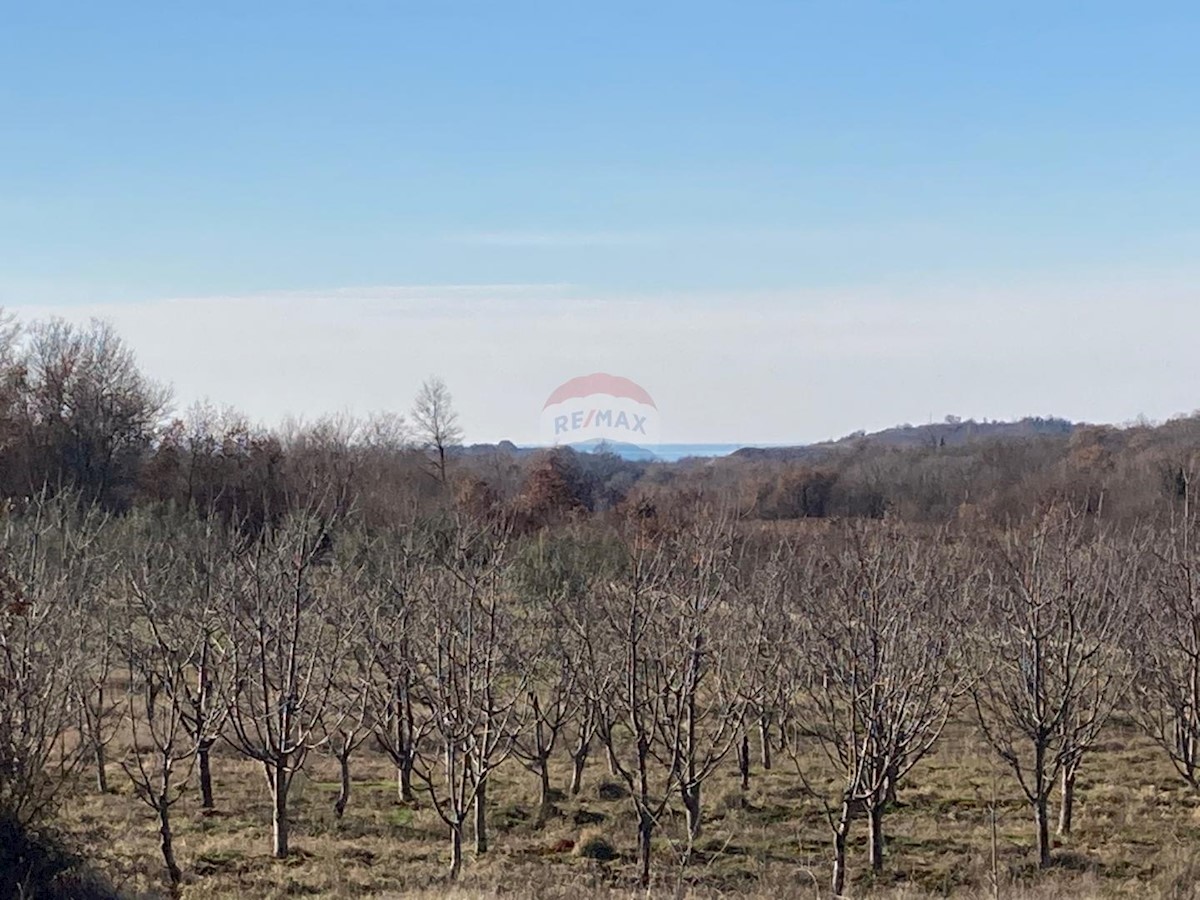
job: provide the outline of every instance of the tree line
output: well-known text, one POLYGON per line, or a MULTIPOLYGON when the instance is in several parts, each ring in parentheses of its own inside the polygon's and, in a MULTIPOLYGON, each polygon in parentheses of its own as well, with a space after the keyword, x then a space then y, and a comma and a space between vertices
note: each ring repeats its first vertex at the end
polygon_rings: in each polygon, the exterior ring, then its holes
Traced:
POLYGON ((80 325, 53 320, 22 325, 0 313, 0 497, 19 501, 43 491, 71 491, 112 514, 163 503, 219 514, 248 528, 262 527, 313 501, 314 475, 332 476, 357 497, 361 510, 381 522, 430 512, 454 494, 470 495, 481 505, 498 502, 530 529, 568 518, 642 506, 665 507, 696 494, 736 510, 738 518, 777 522, 865 518, 928 524, 985 523, 996 527, 1038 517, 1051 505, 1065 503, 1126 527, 1155 516, 1162 503, 1178 499, 1200 440, 1200 416, 1181 417, 1159 425, 1077 426, 1056 419, 981 424, 948 417, 946 424, 857 436, 807 448, 741 451, 725 459, 668 463, 624 460, 604 453, 521 450, 508 443, 465 448, 449 391, 438 377, 426 381, 408 413, 382 412, 361 418, 334 416, 265 427, 232 408, 204 401, 176 410, 168 390, 145 376, 119 335, 103 321, 80 325))

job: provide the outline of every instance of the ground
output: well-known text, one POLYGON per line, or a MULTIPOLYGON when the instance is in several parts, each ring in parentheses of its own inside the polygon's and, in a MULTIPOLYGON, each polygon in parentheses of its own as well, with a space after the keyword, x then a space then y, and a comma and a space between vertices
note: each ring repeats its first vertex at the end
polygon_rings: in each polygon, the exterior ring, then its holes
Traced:
MULTIPOLYGON (((446 883, 447 839, 444 827, 426 802, 411 808, 398 802, 393 771, 386 759, 366 747, 355 761, 355 789, 342 822, 333 815, 336 769, 330 760, 314 754, 293 787, 293 857, 281 862, 270 858, 270 805, 261 769, 226 750, 213 761, 218 811, 201 816, 196 790, 189 790, 175 808, 176 850, 185 875, 184 898, 287 897, 546 897, 633 896, 636 892, 633 812, 628 798, 601 799, 601 784, 614 784, 601 754, 591 763, 579 797, 559 799, 544 824, 538 822, 536 779, 512 760, 498 771, 491 792, 492 849, 479 859, 471 851, 458 886, 446 883), (617 858, 604 862, 580 856, 577 845, 594 836, 608 839, 617 858)), ((1074 835, 1058 843, 1055 869, 1043 874, 1035 866, 1032 817, 1009 774, 965 722, 949 729, 937 752, 915 768, 899 793, 900 807, 888 815, 886 873, 875 883, 866 872, 864 823, 856 822, 850 850, 851 895, 894 898, 932 896, 1029 898, 1134 896, 1183 898, 1196 896, 1200 873, 1200 801, 1175 774, 1163 754, 1127 725, 1114 726, 1086 761, 1079 782, 1074 835), (993 867, 992 809, 996 836, 993 867)), ((783 755, 769 773, 755 768, 749 792, 741 793, 732 757, 705 788, 705 828, 690 868, 681 868, 681 820, 666 822, 655 845, 655 896, 826 897, 829 874, 829 832, 820 805, 805 795, 791 759, 783 755)), ((154 815, 134 799, 120 768, 114 765, 109 772, 113 793, 101 796, 83 780, 61 811, 68 829, 116 886, 132 896, 167 896, 154 815)), ((568 777, 563 760, 554 781, 564 788, 568 777)))

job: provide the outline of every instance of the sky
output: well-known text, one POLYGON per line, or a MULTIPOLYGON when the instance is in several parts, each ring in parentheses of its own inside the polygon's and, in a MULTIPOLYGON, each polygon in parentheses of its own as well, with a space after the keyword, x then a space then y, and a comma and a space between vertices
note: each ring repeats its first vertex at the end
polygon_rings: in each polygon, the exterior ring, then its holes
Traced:
POLYGON ((1200 9, 1191 3, 905 2, 394 2, 0 3, 0 304, 22 318, 109 319, 128 340, 147 374, 173 386, 177 409, 205 397, 262 420, 407 409, 422 379, 437 373, 451 389, 469 441, 535 441, 542 403, 558 383, 597 370, 634 379, 656 399, 664 440, 791 444, 954 415, 997 419, 1041 414, 1115 424, 1200 409, 1200 9))

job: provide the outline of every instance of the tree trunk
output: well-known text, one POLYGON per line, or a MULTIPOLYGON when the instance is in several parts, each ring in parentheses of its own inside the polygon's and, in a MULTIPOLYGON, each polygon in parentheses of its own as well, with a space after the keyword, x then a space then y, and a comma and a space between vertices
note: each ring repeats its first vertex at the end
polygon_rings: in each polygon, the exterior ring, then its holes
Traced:
POLYGON ((338 755, 340 774, 340 789, 334 806, 335 817, 340 820, 343 816, 350 796, 351 788, 351 777, 349 761, 350 756, 349 751, 338 755))
POLYGON ((868 806, 869 834, 868 851, 872 872, 879 875, 883 869, 884 837, 883 826, 884 804, 871 802, 868 806))
POLYGON ((834 857, 831 884, 831 889, 833 897, 843 897, 846 878, 846 845, 850 816, 850 809, 848 801, 843 803, 840 819, 834 829, 834 857))
POLYGON ((539 806, 544 812, 550 806, 550 792, 551 791, 548 767, 548 759, 542 757, 539 762, 540 791, 539 806))
POLYGON ((638 845, 639 863, 640 867, 639 882, 643 888, 648 889, 650 885, 651 875, 651 842, 653 827, 653 819, 648 813, 642 812, 639 816, 638 845))
POLYGON ((102 794, 107 794, 109 789, 106 771, 106 754, 104 745, 98 736, 93 741, 93 752, 96 769, 96 787, 98 792, 102 794))
POLYGON ((210 645, 206 635, 197 675, 197 689, 196 698, 193 702, 193 712, 195 719, 193 735, 196 741, 202 811, 212 811, 215 807, 211 771, 210 751, 216 741, 215 737, 208 736, 207 731, 211 726, 211 716, 213 685, 209 671, 210 645))
POLYGON ((614 777, 618 775, 618 766, 614 749, 611 742, 606 742, 606 754, 610 776, 614 777))
POLYGON ((572 796, 577 796, 581 789, 583 776, 589 751, 589 744, 583 743, 572 756, 572 774, 569 791, 572 796))
POLYGON ((1035 804, 1035 817, 1037 829, 1037 835, 1039 867, 1045 869, 1051 867, 1051 850, 1048 809, 1048 799, 1044 793, 1037 797, 1035 804))
POLYGON ((689 841, 689 846, 700 836, 702 825, 701 787, 699 781, 689 785, 684 785, 681 790, 682 799, 686 810, 689 841))
POLYGON ((550 817, 553 811, 553 805, 551 799, 551 790, 549 772, 549 764, 547 756, 540 756, 537 761, 537 773, 539 777, 539 791, 538 810, 536 820, 536 827, 543 827, 550 817))
POLYGON ((743 732, 741 741, 738 747, 738 756, 737 760, 740 777, 740 786, 742 791, 748 791, 750 783, 750 743, 748 733, 743 732))
POLYGON ((210 749, 213 743, 212 739, 207 739, 199 743, 197 752, 199 773, 199 780, 201 796, 201 806, 203 810, 211 810, 215 808, 213 793, 210 763, 210 749))
POLYGON ((463 854, 462 848, 463 838, 463 828, 461 821, 450 825, 451 849, 451 860, 449 872, 449 877, 452 881, 458 878, 462 868, 463 854))
POLYGON ((1061 793, 1061 802, 1057 830, 1057 834, 1065 836, 1070 835, 1072 826, 1075 785, 1079 762, 1066 764, 1062 770, 1061 793))
POLYGON ((415 799, 412 783, 412 773, 416 754, 412 709, 405 678, 397 681, 394 705, 395 715, 395 747, 393 752, 393 758, 397 765, 397 775, 398 795, 401 803, 412 803, 415 799))
POLYGON ((397 767, 397 775, 398 797, 401 803, 410 803, 414 801, 415 797, 412 785, 412 763, 411 758, 405 757, 397 767))
POLYGON ((173 893, 175 892, 181 881, 182 874, 175 857, 173 849, 173 838, 169 815, 169 805, 165 795, 159 795, 157 804, 160 823, 160 843, 162 855, 167 869, 173 893))
POLYGON ((273 803, 273 856, 277 859, 287 858, 289 851, 289 828, 287 804, 288 782, 285 757, 278 757, 272 764, 268 765, 268 776, 270 780, 273 803))
POLYGON ((486 823, 486 796, 487 788, 486 775, 479 782, 474 802, 474 826, 475 850, 478 855, 482 855, 488 853, 488 839, 486 823))
POLYGON ((759 720, 760 750, 763 771, 770 771, 772 767, 770 716, 763 714, 759 720))

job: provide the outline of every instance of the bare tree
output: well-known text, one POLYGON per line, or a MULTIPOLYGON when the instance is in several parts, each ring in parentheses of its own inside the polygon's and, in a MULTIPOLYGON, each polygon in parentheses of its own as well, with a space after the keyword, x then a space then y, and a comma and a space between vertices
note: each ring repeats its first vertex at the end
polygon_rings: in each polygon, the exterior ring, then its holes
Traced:
POLYGON ((884 860, 884 816, 889 798, 905 774, 934 747, 967 683, 962 614, 966 574, 951 554, 935 552, 936 541, 922 546, 894 530, 863 526, 833 536, 836 543, 810 564, 794 588, 801 592, 793 612, 802 638, 798 670, 793 676, 799 708, 793 712, 792 756, 802 777, 812 786, 800 762, 803 745, 815 742, 835 775, 838 795, 832 802, 820 793, 834 837, 833 894, 842 895, 846 873, 845 850, 850 824, 862 811, 869 821, 868 854, 872 871, 881 872, 884 860))
POLYGON ((1039 864, 1043 869, 1051 864, 1049 798, 1057 778, 1067 769, 1075 767, 1097 734, 1096 724, 1108 716, 1123 668, 1121 641, 1126 605, 1103 568, 1103 561, 1095 547, 1084 541, 1080 516, 1053 510, 1031 528, 1009 531, 997 553, 996 567, 988 591, 988 613, 979 634, 979 659, 989 661, 972 692, 977 715, 987 740, 1013 772, 1034 813, 1039 864))
POLYGON ((204 673, 211 642, 207 629, 198 627, 180 598, 185 596, 191 561, 169 539, 167 544, 141 542, 127 567, 127 611, 121 641, 128 681, 125 709, 131 753, 120 762, 134 789, 135 796, 154 811, 157 818, 161 851, 172 889, 177 891, 183 877, 175 855, 171 810, 183 792, 192 765, 208 735, 218 729, 223 712, 204 696, 207 692, 204 673), (178 768, 185 766, 185 771, 177 777, 178 768))
POLYGON ((438 564, 430 569, 420 588, 421 639, 412 644, 417 664, 419 701, 426 706, 439 749, 438 754, 419 753, 414 772, 450 834, 450 878, 457 878, 462 868, 464 824, 473 811, 477 853, 487 852, 486 809, 489 774, 511 753, 510 735, 517 729, 518 701, 525 693, 525 683, 511 657, 512 639, 509 616, 502 599, 501 571, 507 534, 492 523, 459 519, 450 528, 433 536, 438 564))
POLYGON ((323 741, 321 726, 338 673, 336 668, 345 638, 327 613, 328 598, 321 571, 328 549, 330 522, 299 512, 283 525, 272 529, 240 554, 226 590, 228 624, 225 633, 229 675, 225 690, 231 728, 230 742, 241 754, 262 764, 273 803, 273 855, 282 859, 289 854, 289 792, 295 775, 302 767, 308 752, 323 741))
POLYGON ((137 368, 133 354, 109 324, 94 319, 86 328, 55 319, 31 325, 24 361, 27 429, 33 452, 30 489, 36 490, 45 485, 76 488, 86 500, 108 509, 128 507, 137 469, 153 438, 154 431, 167 406, 170 392, 146 379, 137 368))
POLYGON ((372 681, 378 649, 370 637, 368 626, 369 614, 360 602, 368 587, 365 569, 372 548, 368 542, 359 546, 353 554, 356 559, 343 561, 328 588, 333 600, 329 608, 330 626, 340 637, 341 654, 328 662, 335 673, 326 709, 320 721, 325 735, 323 745, 339 764, 339 791, 334 804, 335 818, 342 819, 352 790, 351 757, 375 732, 372 703, 372 681))
POLYGON ((672 751, 678 758, 679 792, 687 817, 688 851, 684 860, 689 860, 702 824, 702 787, 742 735, 742 725, 748 709, 747 696, 752 673, 745 660, 756 658, 764 634, 756 628, 735 582, 740 560, 730 521, 722 515, 701 509, 695 521, 670 541, 670 552, 676 561, 668 585, 668 602, 664 607, 668 632, 677 636, 673 654, 662 659, 671 700, 659 725, 664 742, 675 741, 672 751))
POLYGON ((539 793, 538 798, 539 822, 543 821, 549 813, 554 794, 550 784, 549 761, 568 722, 575 717, 575 705, 578 701, 574 670, 565 662, 560 654, 548 655, 540 666, 541 659, 526 657, 528 689, 525 696, 519 722, 525 727, 511 734, 512 753, 527 769, 538 777, 539 793))
POLYGON ((427 710, 416 695, 418 686, 418 658, 413 644, 417 638, 417 605, 423 596, 417 591, 430 566, 428 556, 415 546, 410 529, 402 533, 388 533, 376 542, 372 558, 372 576, 364 593, 370 609, 366 627, 367 639, 373 649, 370 698, 374 739, 396 767, 398 798, 401 803, 414 803, 413 775, 418 746, 432 726, 427 710))
POLYGON ((430 455, 435 476, 444 485, 447 481, 447 456, 450 449, 461 443, 462 435, 457 413, 453 407, 451 394, 441 377, 431 376, 422 385, 416 397, 411 413, 418 443, 430 455))
POLYGON ((56 567, 41 574, 55 579, 64 611, 72 623, 70 638, 76 663, 72 668, 74 705, 79 733, 94 768, 96 790, 106 794, 109 789, 107 776, 108 746, 117 733, 119 700, 112 688, 112 676, 120 655, 114 598, 119 592, 115 575, 116 558, 109 545, 112 529, 110 517, 95 504, 80 502, 77 495, 66 493, 60 501, 45 506, 45 512, 58 520, 53 527, 62 555, 56 567))
POLYGON ((785 749, 788 732, 788 716, 793 705, 786 673, 797 666, 796 649, 800 644, 795 621, 789 613, 790 577, 793 573, 791 547, 781 540, 772 548, 764 548, 759 559, 746 559, 742 565, 751 570, 744 574, 740 601, 749 619, 743 627, 760 636, 749 653, 741 654, 747 672, 744 700, 747 712, 737 750, 737 762, 742 790, 749 790, 751 770, 750 729, 756 725, 759 739, 759 757, 764 772, 772 768, 772 744, 778 742, 781 749, 785 749))
POLYGON ((0 816, 25 828, 45 819, 82 759, 78 750, 59 740, 75 723, 75 669, 79 664, 71 634, 75 624, 63 599, 72 591, 70 570, 82 563, 78 551, 86 553, 89 542, 75 536, 82 523, 72 512, 73 502, 48 500, 44 493, 33 498, 22 517, 5 516, 0 527, 0 816))
POLYGON ((567 731, 570 736, 569 753, 572 765, 572 770, 568 791, 571 796, 579 796, 587 763, 595 741, 599 734, 599 725, 601 704, 592 697, 589 683, 585 682, 576 688, 583 693, 574 707, 575 716, 567 721, 567 731))
MULTIPOLYGON (((227 711, 221 700, 225 617, 223 587, 227 587, 231 553, 230 534, 213 514, 181 510, 134 511, 121 519, 117 536, 120 574, 113 606, 123 609, 130 601, 144 628, 133 634, 146 642, 148 635, 169 645, 161 650, 195 647, 195 651, 176 658, 191 682, 177 689, 182 724, 195 748, 202 810, 215 809, 211 772, 211 750, 221 735, 227 711)), ((130 623, 125 623, 119 648, 128 663, 130 623)), ((141 647, 144 656, 151 650, 141 647)))
POLYGON ((118 700, 112 689, 112 678, 119 655, 117 627, 113 614, 113 597, 99 595, 98 589, 81 586, 82 593, 72 593, 68 599, 73 602, 73 618, 79 625, 74 631, 76 647, 75 652, 80 664, 76 671, 75 696, 80 732, 89 749, 93 761, 96 791, 108 794, 109 786, 107 775, 108 746, 116 735, 118 700))
MULTIPOLYGON (((1164 525, 1137 539, 1137 544, 1146 544, 1150 578, 1138 594, 1140 621, 1147 638, 1136 641, 1137 674, 1133 682, 1134 701, 1131 705, 1142 728, 1167 754, 1178 774, 1194 790, 1200 790, 1200 544, 1196 541, 1200 528, 1200 515, 1193 498, 1194 473, 1181 467, 1178 473, 1180 501, 1164 525)), ((1139 546, 1130 551, 1138 554, 1139 546)))
POLYGON ((639 878, 643 887, 650 887, 653 833, 681 782, 683 756, 679 753, 684 717, 671 714, 671 704, 678 701, 665 660, 675 653, 678 639, 664 627, 664 610, 669 596, 666 585, 671 559, 665 548, 639 528, 626 537, 627 559, 623 575, 600 588, 597 598, 607 634, 595 648, 621 676, 609 701, 618 721, 602 730, 615 772, 627 783, 637 819, 639 878), (630 757, 624 757, 621 736, 628 740, 630 757), (675 731, 667 732, 668 722, 675 731))
POLYGON ((529 688, 522 719, 529 727, 513 735, 513 754, 538 777, 540 814, 545 817, 552 799, 548 761, 561 741, 569 740, 572 769, 569 791, 574 796, 579 792, 586 763, 597 733, 598 704, 590 693, 594 671, 587 661, 587 643, 594 620, 588 609, 589 564, 599 562, 591 557, 592 548, 573 533, 551 536, 540 532, 516 562, 512 577, 521 600, 516 631, 529 688))
POLYGON ((221 602, 222 574, 228 564, 228 535, 211 513, 198 520, 191 528, 178 527, 183 546, 178 552, 182 601, 176 614, 183 618, 187 631, 199 644, 194 659, 192 686, 184 694, 183 721, 196 745, 196 757, 202 810, 210 811, 215 808, 211 768, 211 750, 223 732, 228 710, 220 701, 220 688, 224 662, 221 634, 221 602))
MULTIPOLYGON (((1086 549, 1081 551, 1082 560, 1076 568, 1078 589, 1096 594, 1096 602, 1106 606, 1104 617, 1105 644, 1094 661, 1099 667, 1092 670, 1091 677, 1077 680, 1077 695, 1067 708, 1062 725, 1063 760, 1060 778, 1060 804, 1056 832, 1068 836, 1072 830, 1077 778, 1087 754, 1094 748, 1127 694, 1135 672, 1134 658, 1140 653, 1128 643, 1139 586, 1144 576, 1143 555, 1135 546, 1114 540, 1108 533, 1096 527, 1098 532, 1087 537, 1086 549)), ((1093 618, 1087 625, 1096 625, 1093 618)))

